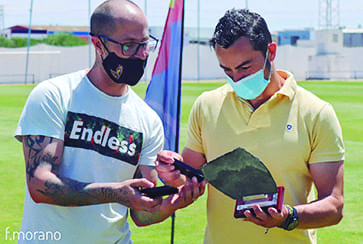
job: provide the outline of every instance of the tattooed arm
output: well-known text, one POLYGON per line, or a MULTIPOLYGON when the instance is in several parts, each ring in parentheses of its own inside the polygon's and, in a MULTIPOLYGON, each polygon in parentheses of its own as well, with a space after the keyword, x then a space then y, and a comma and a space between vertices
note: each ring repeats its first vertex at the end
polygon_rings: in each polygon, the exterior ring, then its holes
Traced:
MULTIPOLYGON (((138 211, 140 210, 130 209, 130 214, 133 220, 137 226, 144 226, 160 222, 167 218, 178 209, 186 207, 195 201, 199 196, 203 195, 205 188, 206 181, 201 182, 203 183, 198 183, 196 179, 193 181, 186 181, 184 185, 179 188, 179 193, 171 195, 163 200, 161 205, 159 209, 154 212, 138 211)), ((147 166, 141 165, 139 168, 138 173, 136 177, 142 178, 143 177, 151 181, 156 183, 157 179, 157 173, 154 167, 147 166)))
POLYGON ((38 203, 45 203, 66 206, 79 206, 97 204, 111 202, 117 202, 133 209, 145 211, 154 211, 160 207, 161 199, 152 199, 141 195, 138 189, 141 187, 149 188, 154 186, 154 183, 145 179, 135 179, 122 182, 100 183, 89 183, 81 182, 67 178, 58 174, 59 164, 60 166, 64 146, 63 141, 58 139, 42 136, 23 136, 23 148, 26 165, 26 180, 30 194, 33 200, 38 203))

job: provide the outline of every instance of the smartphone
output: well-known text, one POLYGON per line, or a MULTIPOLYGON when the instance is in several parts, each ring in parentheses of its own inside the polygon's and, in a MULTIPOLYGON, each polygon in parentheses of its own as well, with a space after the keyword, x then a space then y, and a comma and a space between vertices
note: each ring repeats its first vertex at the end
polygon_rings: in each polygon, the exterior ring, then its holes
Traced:
POLYGON ((151 198, 154 198, 162 196, 174 194, 178 193, 178 188, 166 185, 163 185, 165 186, 161 186, 152 188, 147 188, 140 190, 140 192, 151 198))
POLYGON ((181 161, 174 158, 174 165, 177 170, 180 170, 181 174, 183 174, 187 176, 188 178, 192 179, 193 175, 194 176, 197 178, 198 182, 200 182, 204 180, 204 176, 202 172, 201 171, 194 168, 186 164, 181 161))

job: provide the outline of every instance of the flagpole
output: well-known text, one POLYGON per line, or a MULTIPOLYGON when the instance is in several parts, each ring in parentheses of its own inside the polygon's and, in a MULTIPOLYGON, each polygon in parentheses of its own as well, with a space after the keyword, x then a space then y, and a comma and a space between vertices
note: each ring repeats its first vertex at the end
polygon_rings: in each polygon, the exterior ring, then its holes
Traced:
MULTIPOLYGON (((147 19, 147 0, 144 0, 144 13, 147 19)), ((148 73, 146 68, 145 67, 144 74, 144 81, 147 82, 147 73, 148 73)))
POLYGON ((181 36, 180 55, 179 71, 178 90, 178 96, 177 103, 178 101, 177 111, 177 115, 178 117, 176 122, 176 126, 177 130, 176 129, 175 146, 175 152, 179 152, 179 141, 180 127, 181 107, 181 98, 182 78, 182 59, 183 55, 184 37, 184 13, 185 1, 183 0, 182 20, 181 36))
MULTIPOLYGON (((91 43, 91 37, 92 36, 88 35, 88 39, 89 53, 89 67, 93 66, 92 65, 91 58, 91 50, 92 52, 91 43)), ((88 19, 90 23, 91 13, 91 0, 89 0, 88 3, 88 19)))
POLYGON ((197 16, 198 20, 197 18, 197 36, 198 40, 197 45, 197 79, 199 83, 200 77, 200 0, 198 0, 198 4, 197 11, 198 11, 197 16))
POLYGON ((33 4, 33 0, 31 0, 30 9, 29 14, 30 12, 29 21, 28 31, 27 48, 26 62, 25 79, 25 84, 27 84, 28 69, 29 63, 29 54, 31 34, 31 30, 32 14, 33 4))
MULTIPOLYGON (((184 19, 185 1, 183 0, 182 15, 182 23, 181 34, 180 57, 179 70, 178 85, 178 89, 177 110, 177 115, 178 117, 176 121, 176 128, 175 147, 175 152, 179 152, 179 140, 180 126, 181 106, 181 98, 182 78, 182 58, 183 54, 184 38, 184 19)), ((172 220, 171 239, 171 244, 175 243, 174 242, 174 238, 175 220, 176 216, 174 211, 171 216, 172 220)))

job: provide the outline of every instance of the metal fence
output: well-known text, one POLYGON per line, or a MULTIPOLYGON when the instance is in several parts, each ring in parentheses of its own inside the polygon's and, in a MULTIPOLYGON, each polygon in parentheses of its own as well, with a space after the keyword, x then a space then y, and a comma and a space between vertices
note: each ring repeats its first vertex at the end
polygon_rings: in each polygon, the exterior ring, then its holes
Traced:
MULTIPOLYGON (((357 71, 305 71, 305 79, 308 80, 359 80, 363 79, 363 70, 357 71)), ((0 73, 0 84, 35 84, 35 74, 28 74, 26 77, 25 74, 2 75, 0 73)), ((52 78, 64 74, 58 73, 51 73, 48 78, 52 78)))
POLYGON ((64 73, 51 73, 50 75, 49 73, 49 78, 53 78, 59 76, 64 75, 64 73))
POLYGON ((349 71, 307 71, 305 77, 306 80, 354 80, 363 79, 363 70, 351 70, 349 71))

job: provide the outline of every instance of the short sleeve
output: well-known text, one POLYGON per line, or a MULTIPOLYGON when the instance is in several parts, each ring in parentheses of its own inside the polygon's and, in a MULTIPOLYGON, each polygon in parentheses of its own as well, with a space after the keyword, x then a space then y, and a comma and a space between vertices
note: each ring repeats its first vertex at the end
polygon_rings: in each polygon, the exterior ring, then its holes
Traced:
POLYGON ((21 142, 21 136, 28 135, 40 135, 52 137, 63 140, 64 138, 64 131, 65 115, 61 96, 58 89, 49 82, 43 82, 34 88, 30 94, 24 107, 17 126, 14 136, 21 142))
POLYGON ((186 142, 185 147, 197 152, 204 153, 203 151, 203 147, 201 131, 201 110, 200 112, 201 106, 201 97, 198 97, 192 107, 188 122, 188 126, 186 142))
MULTIPOLYGON (((161 120, 160 119, 155 113, 154 119, 151 119, 152 122, 148 128, 145 136, 146 136, 143 146, 141 155, 139 161, 139 165, 144 165, 155 166, 155 162, 157 155, 157 153, 161 151, 163 149, 164 143, 164 132, 161 120)), ((152 116, 148 117, 151 118, 152 116)))
POLYGON ((328 103, 324 106, 323 106, 320 112, 317 116, 314 123, 312 133, 312 150, 310 159, 308 163, 331 162, 344 160, 345 152, 342 134, 342 130, 335 112, 332 106, 328 103))

